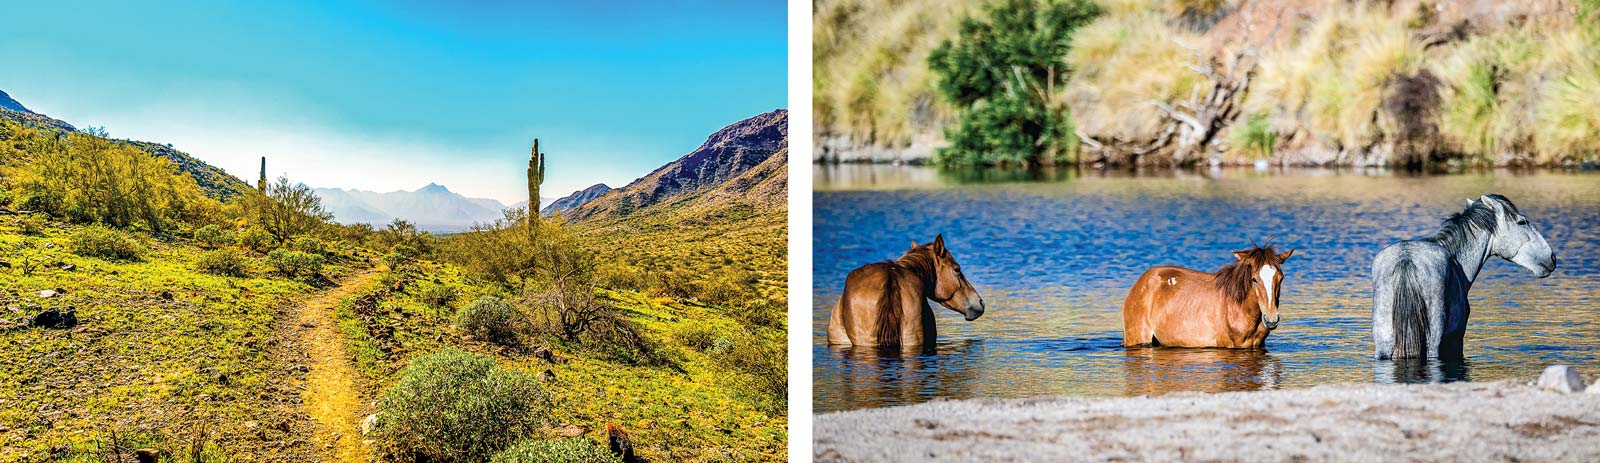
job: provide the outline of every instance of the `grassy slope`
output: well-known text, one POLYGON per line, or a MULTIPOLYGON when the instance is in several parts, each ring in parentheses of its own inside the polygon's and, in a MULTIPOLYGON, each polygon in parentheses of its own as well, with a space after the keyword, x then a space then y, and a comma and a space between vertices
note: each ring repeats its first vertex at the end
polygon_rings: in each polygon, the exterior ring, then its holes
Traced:
MULTIPOLYGON (((255 258, 250 278, 227 278, 196 272, 192 263, 201 250, 189 244, 140 238, 147 250, 141 262, 110 262, 69 253, 71 226, 51 225, 39 236, 22 235, 14 218, 0 219, 0 258, 14 267, 0 270, 0 379, 0 461, 29 461, 49 455, 70 460, 99 461, 98 452, 115 442, 131 447, 153 446, 172 450, 210 442, 211 455, 231 455, 235 460, 314 461, 319 451, 306 442, 312 425, 299 407, 299 392, 304 376, 290 309, 314 287, 266 275, 265 265, 255 258), (25 325, 37 311, 33 304, 48 308, 76 307, 81 324, 70 330, 32 328, 25 325), (70 272, 49 265, 25 276, 20 266, 28 259, 53 264, 57 261, 77 266, 70 272), (64 288, 66 294, 48 299, 37 298, 38 290, 64 288)), ((359 263, 329 266, 325 272, 336 278, 359 263)))

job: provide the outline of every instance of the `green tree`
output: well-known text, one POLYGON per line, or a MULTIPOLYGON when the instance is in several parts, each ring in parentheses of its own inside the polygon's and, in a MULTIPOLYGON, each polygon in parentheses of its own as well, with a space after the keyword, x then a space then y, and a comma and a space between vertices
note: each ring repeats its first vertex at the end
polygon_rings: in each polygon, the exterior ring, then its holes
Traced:
POLYGON ((286 177, 281 176, 266 189, 266 196, 256 192, 240 191, 246 209, 262 228, 275 237, 277 242, 288 242, 295 237, 314 232, 332 220, 332 215, 323 208, 320 197, 309 187, 301 183, 293 183, 286 177))
POLYGON ((936 159, 943 164, 970 165, 1016 164, 1027 165, 1051 164, 1064 157, 1074 143, 1068 109, 1058 95, 1071 74, 1064 61, 1074 31, 1100 15, 1100 8, 1087 0, 1004 0, 985 7, 986 19, 964 18, 960 24, 957 40, 946 40, 929 54, 929 67, 937 76, 937 91, 958 109, 958 124, 945 130, 951 146, 940 151, 936 159))

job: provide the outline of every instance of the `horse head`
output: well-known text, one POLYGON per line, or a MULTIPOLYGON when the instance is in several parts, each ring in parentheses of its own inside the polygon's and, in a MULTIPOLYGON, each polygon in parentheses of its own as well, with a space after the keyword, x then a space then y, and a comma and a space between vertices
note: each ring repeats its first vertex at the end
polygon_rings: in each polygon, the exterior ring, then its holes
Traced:
MULTIPOLYGON (((1548 277, 1556 268, 1556 259, 1551 248, 1545 238, 1523 214, 1506 197, 1496 194, 1481 196, 1477 201, 1493 208, 1496 218, 1496 224, 1489 246, 1489 253, 1517 264, 1531 271, 1539 278, 1548 277)), ((1472 200, 1468 200, 1470 208, 1472 200)))
POLYGON ((929 298, 943 306, 961 314, 969 321, 979 318, 985 311, 983 299, 962 273, 960 264, 955 260, 946 247, 940 233, 933 242, 926 245, 919 245, 914 241, 908 254, 921 252, 931 259, 933 282, 929 298))
POLYGON ((1269 245, 1265 247, 1257 246, 1249 249, 1232 253, 1239 260, 1238 264, 1243 266, 1242 270, 1247 269, 1250 277, 1249 291, 1256 296, 1261 322, 1269 331, 1275 329, 1281 320, 1278 308, 1281 285, 1284 276, 1280 265, 1295 253, 1293 249, 1279 254, 1269 245))

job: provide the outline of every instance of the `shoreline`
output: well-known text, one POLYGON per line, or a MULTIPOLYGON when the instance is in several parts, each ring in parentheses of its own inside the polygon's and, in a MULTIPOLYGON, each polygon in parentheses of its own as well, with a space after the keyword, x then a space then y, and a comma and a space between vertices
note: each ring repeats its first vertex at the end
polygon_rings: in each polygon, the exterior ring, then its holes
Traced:
POLYGON ((1410 461, 1600 461, 1600 393, 1563 393, 1542 389, 1525 379, 1475 383, 1389 385, 1341 383, 1303 389, 1218 393, 1177 393, 1151 397, 998 399, 940 400, 916 405, 818 414, 814 422, 814 455, 818 463, 862 462, 1191 461, 1389 461, 1402 454, 1410 461))

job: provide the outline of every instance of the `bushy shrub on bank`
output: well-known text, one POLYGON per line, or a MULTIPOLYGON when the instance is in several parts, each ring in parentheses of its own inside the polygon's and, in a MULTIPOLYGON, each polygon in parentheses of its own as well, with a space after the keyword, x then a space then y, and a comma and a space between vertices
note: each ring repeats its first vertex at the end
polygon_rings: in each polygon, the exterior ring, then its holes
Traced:
POLYGON ((594 441, 582 438, 571 438, 567 439, 537 440, 524 440, 495 455, 490 463, 622 463, 621 459, 609 449, 594 441))
POLYGON ((450 348, 414 359, 400 374, 400 378, 380 399, 373 433, 379 452, 389 460, 445 462, 482 462, 535 431, 545 416, 548 397, 532 376, 498 366, 493 358, 450 348))
POLYGON ((143 251, 141 246, 132 238, 120 231, 103 226, 95 225, 80 230, 72 236, 72 247, 74 253, 82 256, 99 258, 109 260, 132 261, 138 260, 143 251))

